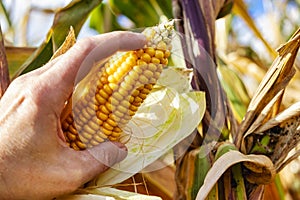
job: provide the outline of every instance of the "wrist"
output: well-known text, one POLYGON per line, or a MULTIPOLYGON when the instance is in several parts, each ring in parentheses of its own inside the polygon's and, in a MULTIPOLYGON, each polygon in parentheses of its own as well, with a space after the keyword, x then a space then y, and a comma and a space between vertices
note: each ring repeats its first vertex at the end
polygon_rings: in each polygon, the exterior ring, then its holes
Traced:
POLYGON ((3 130, 1 133, 2 138, 0 140, 0 189, 1 199, 13 199, 13 195, 12 191, 14 187, 11 185, 10 184, 12 181, 16 176, 14 174, 10 174, 15 170, 10 170, 13 169, 10 165, 12 164, 9 160, 9 152, 7 144, 3 144, 3 141, 8 141, 5 139, 3 139, 3 130))
MULTIPOLYGON (((11 188, 14 188, 10 186, 8 184, 7 178, 11 176, 8 175, 8 171, 6 167, 5 166, 3 159, 1 159, 0 176, 0 190, 1 198, 8 199, 12 199, 12 193, 10 192, 11 188)), ((13 178, 12 176, 11 178, 13 178)))

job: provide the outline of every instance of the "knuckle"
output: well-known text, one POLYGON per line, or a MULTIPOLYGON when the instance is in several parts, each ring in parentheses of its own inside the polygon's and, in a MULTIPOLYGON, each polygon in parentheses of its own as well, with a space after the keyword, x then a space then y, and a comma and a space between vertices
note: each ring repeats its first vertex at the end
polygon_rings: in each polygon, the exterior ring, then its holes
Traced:
POLYGON ((16 95, 20 96, 29 100, 32 102, 37 103, 35 104, 39 103, 41 98, 45 93, 44 89, 43 84, 39 83, 38 77, 36 78, 31 76, 25 75, 24 75, 17 78, 12 82, 10 86, 14 91, 15 94, 16 92, 16 95))

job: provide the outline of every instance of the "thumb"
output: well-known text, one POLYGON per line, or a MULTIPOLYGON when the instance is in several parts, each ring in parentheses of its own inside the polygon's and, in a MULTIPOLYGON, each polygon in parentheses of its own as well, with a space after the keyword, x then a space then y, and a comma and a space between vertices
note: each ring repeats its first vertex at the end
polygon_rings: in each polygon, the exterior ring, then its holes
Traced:
POLYGON ((109 142, 104 142, 94 147, 90 148, 86 150, 95 160, 99 161, 99 164, 105 165, 105 167, 101 169, 101 166, 100 169, 99 167, 100 171, 97 171, 100 173, 104 171, 108 168, 121 161, 127 156, 127 149, 125 145, 121 143, 116 142, 112 142, 108 141, 109 142))

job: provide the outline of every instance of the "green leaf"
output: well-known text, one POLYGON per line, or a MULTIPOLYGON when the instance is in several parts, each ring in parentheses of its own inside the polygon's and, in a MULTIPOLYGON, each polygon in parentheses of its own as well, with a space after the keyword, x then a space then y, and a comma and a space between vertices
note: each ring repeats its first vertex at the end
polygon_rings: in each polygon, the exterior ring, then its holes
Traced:
MULTIPOLYGON (((172 5, 172 1, 170 0, 150 0, 151 3, 157 11, 159 9, 154 5, 158 5, 160 9, 167 18, 169 19, 173 18, 172 5)), ((160 14, 162 14, 161 12, 160 14)))
POLYGON ((77 36, 82 26, 86 20, 92 10, 102 2, 101 0, 89 0, 83 1, 77 0, 73 0, 70 4, 56 12, 52 27, 49 31, 45 41, 38 48, 19 69, 14 75, 14 78, 21 74, 23 74, 38 68, 47 63, 52 56, 54 52, 58 49, 63 42, 68 33, 71 25, 74 29, 77 36))
POLYGON ((90 19, 90 27, 101 33, 109 32, 117 30, 121 30, 123 29, 119 24, 117 20, 117 16, 114 14, 108 4, 104 3, 102 3, 95 9, 92 11, 90 19))
POLYGON ((147 27, 156 25, 159 21, 159 15, 152 5, 151 4, 149 0, 140 1, 132 0, 123 1, 115 0, 109 0, 109 4, 115 13, 124 15, 130 19, 135 25, 137 27, 147 27))
POLYGON ((234 115, 238 121, 239 122, 241 122, 245 114, 246 114, 248 105, 250 101, 250 97, 249 97, 246 89, 245 86, 242 81, 236 73, 232 70, 228 68, 223 66, 219 66, 218 69, 220 80, 223 87, 230 101, 234 115))
POLYGON ((224 3, 224 4, 218 14, 217 19, 220 18, 224 17, 231 12, 234 2, 233 0, 226 0, 224 3))
POLYGON ((5 49, 8 62, 10 78, 15 77, 17 72, 24 62, 33 54, 36 49, 37 48, 25 47, 6 47, 6 49, 5 49))
POLYGON ((195 162, 195 168, 193 185, 191 191, 190 190, 191 195, 191 199, 195 199, 200 188, 203 184, 207 173, 211 167, 213 162, 213 161, 211 158, 211 156, 206 146, 201 146, 201 147, 197 149, 197 154, 195 162))

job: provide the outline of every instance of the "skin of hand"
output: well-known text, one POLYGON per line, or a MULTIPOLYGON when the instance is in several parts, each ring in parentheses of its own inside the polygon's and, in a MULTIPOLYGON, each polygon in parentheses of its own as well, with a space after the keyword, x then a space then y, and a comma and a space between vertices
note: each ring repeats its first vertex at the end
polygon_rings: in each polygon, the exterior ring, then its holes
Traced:
POLYGON ((90 69, 94 63, 105 59, 117 51, 138 49, 145 45, 146 39, 142 34, 122 31, 103 34, 83 39, 79 41, 67 52, 51 61, 42 67, 16 79, 11 83, 0 101, 0 199, 49 199, 72 192, 95 176, 126 157, 127 153, 126 147, 119 143, 105 142, 88 150, 76 151, 68 147, 63 140, 60 122, 60 116, 64 106, 74 87, 75 80, 82 78, 90 69))

